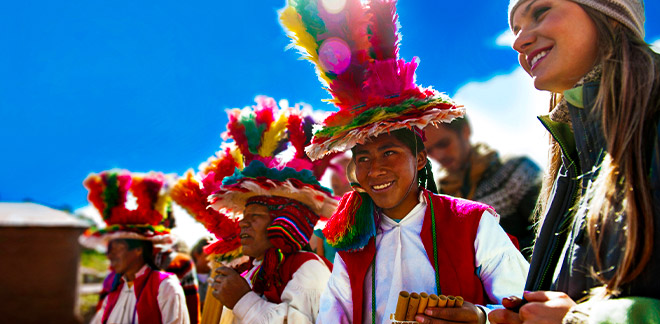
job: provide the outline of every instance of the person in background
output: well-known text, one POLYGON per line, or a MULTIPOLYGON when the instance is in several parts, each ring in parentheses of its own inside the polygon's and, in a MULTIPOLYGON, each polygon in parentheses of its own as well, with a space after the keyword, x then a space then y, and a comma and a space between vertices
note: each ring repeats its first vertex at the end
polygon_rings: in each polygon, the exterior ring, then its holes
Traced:
POLYGON ((467 117, 456 119, 448 124, 430 125, 425 130, 426 138, 424 142, 430 158, 438 162, 440 166, 436 173, 438 189, 440 193, 481 202, 493 207, 501 217, 500 224, 505 231, 517 238, 521 250, 527 259, 530 259, 534 236, 534 211, 541 186, 542 176, 541 169, 529 158, 525 156, 512 157, 504 159, 491 147, 483 143, 472 144, 471 139, 472 129, 467 117))
POLYGON ((552 136, 548 174, 541 194, 540 205, 544 216, 533 253, 523 301, 516 297, 505 300, 504 305, 510 309, 493 311, 488 319, 495 323, 648 323, 660 321, 660 281, 656 278, 660 270, 660 140, 659 133, 660 103, 660 57, 644 41, 644 3, 640 0, 511 0, 509 8, 509 23, 515 37, 513 48, 519 53, 519 62, 532 78, 536 88, 553 93, 550 114, 539 118, 552 136))
POLYGON ((204 251, 204 247, 208 245, 212 240, 210 236, 206 236, 199 239, 193 247, 191 252, 191 256, 195 264, 197 275, 197 280, 199 284, 200 310, 203 311, 204 301, 207 292, 208 284, 208 280, 210 275, 211 269, 209 265, 208 255, 204 251))
MULTIPOLYGON (((187 307, 191 324, 198 324, 201 318, 200 299, 195 263, 187 252, 178 250, 181 247, 186 247, 185 242, 177 240, 174 245, 169 245, 157 246, 154 258, 155 264, 162 270, 166 272, 175 274, 179 280, 185 294, 187 307)), ((171 230, 176 226, 176 221, 172 212, 171 205, 168 205, 167 213, 167 217, 163 219, 162 225, 171 230)))
POLYGON ((173 275, 159 270, 153 259, 154 244, 170 244, 172 239, 169 229, 159 224, 163 217, 168 198, 164 193, 164 177, 161 173, 133 174, 126 171, 113 170, 91 175, 83 182, 89 191, 88 198, 99 211, 106 224, 105 228, 90 228, 80 237, 81 245, 90 246, 107 243, 107 255, 114 274, 111 278, 106 280, 111 282, 91 323, 155 323, 186 324, 190 323, 183 290, 177 278, 173 275), (129 190, 137 200, 137 208, 131 209, 126 208, 127 197, 129 190))

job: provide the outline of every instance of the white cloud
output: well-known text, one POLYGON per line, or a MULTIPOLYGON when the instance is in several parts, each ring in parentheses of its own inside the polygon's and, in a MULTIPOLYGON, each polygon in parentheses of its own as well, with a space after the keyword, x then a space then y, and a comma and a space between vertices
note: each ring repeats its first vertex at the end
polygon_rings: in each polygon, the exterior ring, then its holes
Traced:
POLYGON ((654 41, 655 42, 650 43, 651 47, 656 53, 660 53, 660 38, 659 38, 654 41))
POLYGON ((547 133, 545 129, 536 117, 548 113, 549 101, 549 93, 536 90, 533 85, 532 80, 522 68, 518 68, 509 74, 499 75, 485 82, 471 82, 461 87, 454 96, 456 102, 465 106, 473 128, 472 140, 484 142, 499 151, 501 155, 527 155, 538 163, 540 167, 545 168, 547 159, 548 141, 547 133))
POLYGON ((496 39, 496 45, 504 47, 512 47, 515 37, 511 30, 507 29, 499 35, 496 39))

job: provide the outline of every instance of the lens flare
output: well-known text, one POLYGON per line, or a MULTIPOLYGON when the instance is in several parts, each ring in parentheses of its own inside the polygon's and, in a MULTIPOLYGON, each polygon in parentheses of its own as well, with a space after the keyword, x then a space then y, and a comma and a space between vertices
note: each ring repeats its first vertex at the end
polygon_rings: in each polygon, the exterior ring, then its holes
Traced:
POLYGON ((347 43, 342 39, 335 37, 331 37, 324 41, 319 50, 319 60, 323 70, 331 72, 336 74, 340 74, 348 68, 351 60, 351 52, 347 43))
POLYGON ((321 3, 327 12, 332 14, 336 14, 342 11, 344 8, 346 4, 346 0, 321 0, 321 3))

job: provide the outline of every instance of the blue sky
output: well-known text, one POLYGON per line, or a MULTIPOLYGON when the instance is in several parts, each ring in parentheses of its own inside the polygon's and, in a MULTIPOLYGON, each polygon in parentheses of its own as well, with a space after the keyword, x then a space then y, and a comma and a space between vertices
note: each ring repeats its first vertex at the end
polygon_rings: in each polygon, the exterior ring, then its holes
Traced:
MULTIPOLYGON (((115 168, 143 171, 153 170, 182 174, 187 168, 195 168, 222 144, 219 135, 226 123, 225 109, 250 105, 257 94, 311 104, 315 109, 334 109, 320 100, 329 97, 321 88, 310 64, 299 60, 296 51, 284 51, 288 41, 278 22, 276 11, 285 1, 197 1, 185 5, 178 1, 113 2, 90 0, 86 1, 16 1, 4 3, 0 11, 0 111, 0 136, 2 140, 0 166, 0 201, 20 201, 27 199, 53 206, 81 207, 87 204, 83 180, 89 173, 115 168)), ((475 137, 495 141, 494 146, 513 153, 534 151, 538 161, 543 159, 542 133, 532 136, 533 142, 510 144, 538 127, 532 117, 539 112, 527 106, 544 95, 512 90, 514 84, 525 84, 526 78, 517 68, 516 55, 509 47, 497 45, 496 40, 508 29, 506 13, 508 1, 421 1, 401 0, 398 6, 403 36, 400 55, 407 60, 417 55, 422 60, 416 76, 419 84, 430 85, 459 99, 474 113, 475 137)), ((647 1, 647 42, 660 40, 659 2, 647 1)))

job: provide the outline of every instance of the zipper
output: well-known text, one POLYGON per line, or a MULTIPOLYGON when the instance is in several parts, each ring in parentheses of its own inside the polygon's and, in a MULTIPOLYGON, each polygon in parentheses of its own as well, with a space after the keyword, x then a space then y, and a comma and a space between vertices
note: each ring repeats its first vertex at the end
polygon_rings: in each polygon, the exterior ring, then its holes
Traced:
MULTIPOLYGON (((576 190, 577 183, 571 180, 576 180, 578 172, 576 163, 567 152, 568 152, 566 143, 563 142, 556 132, 554 128, 549 125, 546 121, 539 117, 540 121, 559 145, 563 156, 569 161, 568 171, 569 187, 567 188, 571 197, 570 201, 568 205, 564 204, 560 211, 566 211, 563 213, 568 214, 576 203, 579 197, 578 190, 576 190)), ((564 217, 558 225, 557 227, 553 228, 554 234, 550 242, 550 258, 546 258, 543 262, 542 269, 543 269, 538 281, 535 285, 534 290, 538 290, 544 283, 551 265, 555 264, 556 268, 555 253, 560 243, 558 239, 562 232, 566 231, 566 225, 571 219, 571 217, 564 217)), ((568 235, 568 233, 563 233, 563 235, 568 235)))

